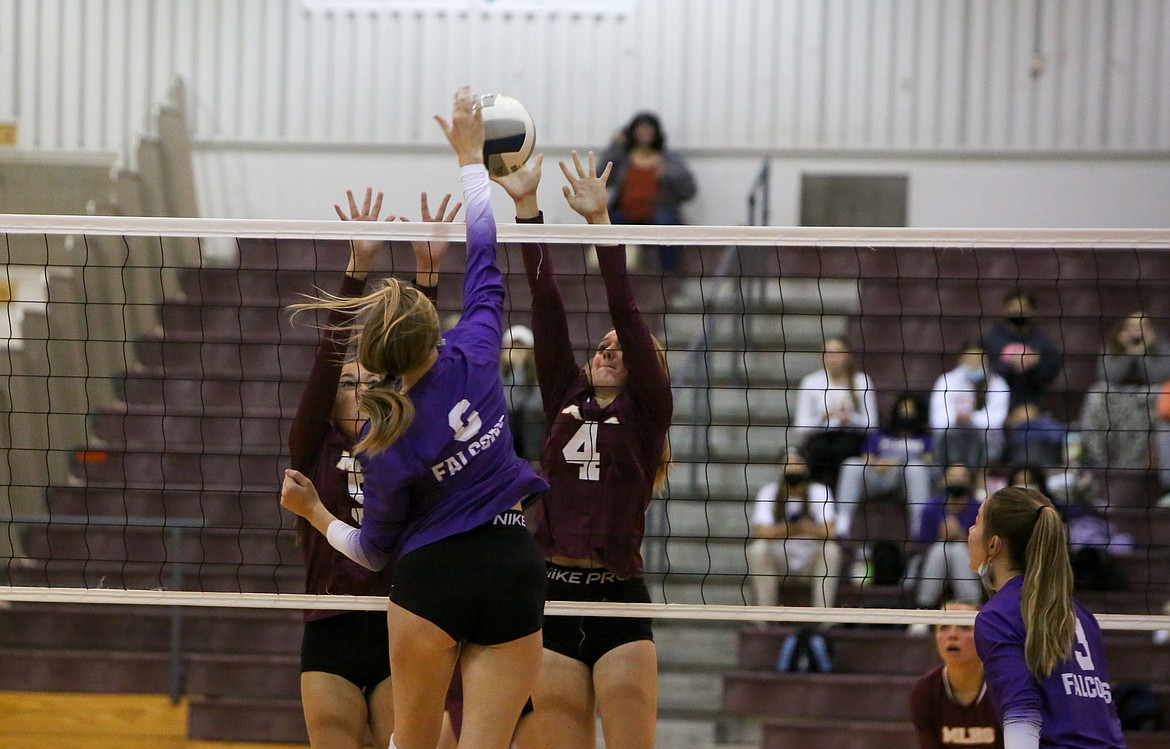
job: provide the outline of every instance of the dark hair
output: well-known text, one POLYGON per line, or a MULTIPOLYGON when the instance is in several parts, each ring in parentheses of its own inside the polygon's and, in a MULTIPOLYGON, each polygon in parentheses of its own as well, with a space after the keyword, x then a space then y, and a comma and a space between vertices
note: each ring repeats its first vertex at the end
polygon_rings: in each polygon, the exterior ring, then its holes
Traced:
POLYGON ((890 413, 890 427, 892 432, 900 417, 902 406, 906 403, 912 403, 914 407, 914 419, 903 426, 897 433, 903 436, 908 435, 920 435, 928 433, 928 413, 922 397, 914 393, 905 392, 899 395, 892 407, 890 413))
MULTIPOLYGON (((988 372, 985 366, 985 378, 974 384, 975 400, 975 411, 983 411, 986 407, 986 400, 988 388, 988 381, 992 372, 988 372)), ((981 340, 977 339, 969 339, 963 345, 960 356, 965 355, 968 351, 972 351, 976 350, 980 351, 985 359, 988 357, 987 348, 981 340)))
POLYGON ((1035 481, 1040 487, 1039 491, 1047 496, 1047 476, 1044 470, 1038 466, 1026 464, 1011 466, 1008 476, 1011 481, 1017 474, 1022 473, 1026 475, 1026 480, 1030 479, 1035 481))
POLYGON ((1024 651, 1028 668, 1037 678, 1047 678, 1058 665, 1071 656, 1075 634, 1075 614, 1072 603, 1073 573, 1069 556, 1067 529, 1050 500, 1038 491, 1019 487, 1007 487, 992 494, 984 507, 984 544, 993 536, 999 536, 1004 544, 1012 568, 1023 573, 1023 583, 1020 606, 1026 632, 1024 651))
POLYGON ((1108 341, 1107 349, 1108 353, 1120 354, 1125 352, 1125 348, 1119 341, 1120 334, 1129 320, 1134 318, 1145 319, 1149 317, 1143 309, 1136 309, 1122 317, 1116 324, 1108 341))
POLYGON ((638 125, 645 123, 652 125, 655 130, 655 136, 649 147, 658 152, 664 150, 666 140, 659 119, 656 114, 647 111, 636 114, 624 130, 625 148, 627 152, 631 151, 635 146, 634 132, 638 125))
POLYGON ((1019 287, 1015 287, 1008 291, 1004 296, 1002 300, 1003 304, 1019 299, 1027 302, 1034 309, 1037 305, 1036 297, 1031 293, 1026 291, 1019 287))

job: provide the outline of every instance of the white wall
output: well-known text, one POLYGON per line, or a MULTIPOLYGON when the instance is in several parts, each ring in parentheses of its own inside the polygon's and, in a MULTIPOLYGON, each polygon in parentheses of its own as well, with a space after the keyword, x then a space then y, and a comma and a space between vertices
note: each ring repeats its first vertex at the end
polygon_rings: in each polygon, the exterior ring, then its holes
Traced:
MULTIPOLYGON (((562 156, 571 147, 601 147, 615 128, 641 107, 660 111, 672 142, 689 153, 703 188, 689 215, 701 223, 740 223, 745 191, 762 157, 776 157, 773 221, 791 223, 797 214, 796 188, 801 170, 903 172, 911 174, 911 222, 916 225, 1166 225, 1167 165, 1170 161, 1170 1, 1158 0, 630 0, 629 15, 567 11, 307 10, 302 0, 0 0, 0 120, 17 120, 23 150, 114 151, 128 161, 176 76, 184 82, 203 214, 214 216, 330 216, 329 206, 349 185, 382 184, 392 193, 392 204, 414 211, 417 190, 457 187, 431 116, 446 109, 457 83, 511 93, 526 102, 537 121, 540 147, 562 156)), ((559 220, 560 197, 549 190, 550 219, 559 220)))
POLYGON ((529 104, 547 144, 596 142, 642 107, 660 111, 675 142, 686 147, 762 151, 781 149, 845 149, 867 151, 1170 152, 1170 4, 1163 0, 631 0, 628 16, 579 12, 307 10, 302 0, 0 0, 0 118, 18 121, 21 148, 129 152, 176 76, 183 79, 194 138, 221 142, 414 145, 440 142, 429 120, 459 83, 512 94, 529 104))
MULTIPOLYGON (((814 156, 809 155, 772 157, 771 221, 775 226, 798 223, 801 173, 909 174, 909 222, 911 226, 967 227, 1170 228, 1170 160, 1026 158, 973 158, 814 156)), ((373 186, 386 192, 385 213, 403 213, 417 219, 419 191, 459 191, 458 174, 453 157, 439 148, 379 152, 221 149, 201 146, 195 153, 196 175, 203 215, 230 218, 333 218, 332 202, 344 200, 345 190, 373 186)), ((734 225, 746 223, 745 197, 762 161, 758 157, 697 152, 689 157, 701 190, 686 210, 691 223, 734 225)), ((568 153, 560 148, 546 157, 541 202, 549 222, 577 222, 559 192, 564 179, 554 161, 568 153)), ((508 198, 496 189, 496 211, 502 222, 512 215, 508 198)))

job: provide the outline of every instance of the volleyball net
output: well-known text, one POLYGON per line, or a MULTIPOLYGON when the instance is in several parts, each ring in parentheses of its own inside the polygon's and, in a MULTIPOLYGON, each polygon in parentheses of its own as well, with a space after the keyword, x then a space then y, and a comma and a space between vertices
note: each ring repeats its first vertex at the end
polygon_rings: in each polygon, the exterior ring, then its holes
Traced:
MULTIPOLYGON (((945 464, 967 463, 974 498, 1018 480, 1014 469, 1031 466, 1069 522, 1080 596, 1110 629, 1170 629, 1170 510, 1157 506, 1170 487, 1170 422, 1159 408, 1170 362, 1170 231, 1081 231, 519 226, 500 223, 500 262, 508 288, 506 326, 531 325, 530 300, 520 258, 521 241, 553 244, 573 342, 581 360, 612 326, 589 243, 628 243, 637 302, 668 351, 675 403, 669 484, 647 513, 643 555, 654 605, 549 603, 548 613, 732 620, 904 623, 970 619, 968 612, 938 612, 938 599, 968 591, 973 580, 958 560, 963 543, 946 518, 962 508, 932 509, 953 482, 945 464), (816 379, 836 341, 848 350, 850 387, 816 391, 816 379), (908 455, 897 406, 907 395, 919 408, 921 448, 908 455), (762 525, 832 524, 829 540, 795 529, 788 539, 760 540, 762 525), (984 379, 957 387, 954 373, 980 349, 989 352, 984 379), (666 277, 658 269, 657 246, 678 246, 680 272, 666 277), (831 412, 828 427, 800 421, 802 397, 831 412), (1030 391, 1013 402, 994 371, 1003 365, 1030 391), (820 488, 808 494, 783 488, 785 472, 808 474, 820 488), (1011 332, 1011 317, 1032 318, 997 348, 994 330, 1011 332), (835 415, 842 392, 865 423, 835 415), (1055 371, 1037 348, 1034 332, 1057 351, 1055 371)), ((314 354, 318 329, 290 321, 286 308, 305 294, 338 289, 351 237, 389 239, 374 273, 413 277, 412 240, 447 238, 454 242, 441 275, 438 310, 448 324, 461 308, 463 226, 73 217, 0 216, 7 299, 0 329, 7 352, 0 374, 0 600, 278 608, 382 608, 384 599, 307 597, 292 519, 277 503, 288 430, 314 354)), ((517 409, 519 434, 541 426, 517 409)))

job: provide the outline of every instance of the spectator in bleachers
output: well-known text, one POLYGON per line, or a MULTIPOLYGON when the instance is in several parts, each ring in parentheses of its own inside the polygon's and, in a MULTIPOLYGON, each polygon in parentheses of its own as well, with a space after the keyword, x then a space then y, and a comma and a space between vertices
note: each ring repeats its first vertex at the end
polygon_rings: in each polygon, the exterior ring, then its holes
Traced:
POLYGON ((1007 417, 1004 430, 1005 438, 1003 462, 1012 465, 1054 468, 1063 465, 1065 461, 1067 426, 1050 413, 1030 402, 1011 408, 1007 417))
POLYGON ((505 331, 502 342, 501 375, 507 400, 508 418, 517 455, 532 462, 539 461, 543 440, 543 429, 544 413, 536 377, 535 357, 533 352, 534 336, 531 329, 523 325, 514 325, 505 331))
POLYGON ((1038 406, 1044 393, 1060 372, 1062 365, 1062 354, 1054 342, 1036 328, 1035 321, 1036 300, 1033 295, 1020 289, 1013 289, 1003 298, 1003 319, 995 324, 984 336, 983 345, 989 357, 993 370, 1006 381, 1010 389, 1010 409, 1029 404, 1038 406))
MULTIPOLYGON (((612 162, 613 168, 608 187, 611 217, 614 224, 671 225, 682 224, 681 205, 693 198, 697 191, 694 177, 682 155, 666 147, 666 139, 658 116, 648 111, 636 115, 627 126, 617 132, 598 163, 612 162)), ((660 270, 665 274, 677 274, 679 260, 678 248, 673 246, 659 246, 660 270)))
POLYGON ((1156 405, 1155 420, 1156 428, 1155 437, 1161 489, 1166 492, 1157 503, 1157 508, 1170 508, 1170 379, 1163 386, 1156 405))
POLYGON ((876 427, 879 419, 874 388, 869 377, 855 368, 848 342, 843 337, 826 338, 823 347, 823 369, 808 374, 800 381, 794 424, 796 435, 814 480, 830 486, 836 486, 840 467, 844 459, 860 455, 870 430, 876 427))
POLYGON ((931 398, 929 416, 934 439, 935 460, 938 465, 962 464, 970 468, 981 468, 999 460, 1003 443, 1003 428, 1008 411, 1010 395, 1006 381, 989 369, 986 353, 978 343, 964 346, 956 368, 940 376, 935 382, 931 398))
POLYGON ((1170 343, 1158 337, 1148 316, 1139 309, 1124 318, 1107 344, 1098 368, 1098 380, 1086 394, 1081 416, 1085 460, 1091 465, 1144 470, 1151 466, 1150 440, 1154 426, 1153 415, 1158 395, 1164 382, 1170 379, 1170 343))
POLYGON ((1048 478, 1044 469, 1035 465, 1021 464, 1013 467, 1008 474, 1008 485, 1033 489, 1048 496, 1048 478))
POLYGON ((942 599, 945 582, 949 582, 957 597, 978 601, 981 594, 980 578, 969 569, 967 546, 968 528, 974 524, 979 508, 979 502, 976 495, 976 478, 974 470, 962 464, 947 465, 944 475, 944 492, 932 498, 922 514, 921 527, 915 539, 926 546, 919 569, 915 603, 921 608, 936 608, 942 599))
POLYGON ((932 479, 931 441, 925 408, 918 397, 905 393, 894 403, 888 427, 880 432, 871 433, 861 456, 848 458, 842 463, 836 496, 838 513, 837 531, 840 538, 849 537, 853 516, 859 503, 864 499, 884 499, 892 496, 906 501, 911 536, 917 536, 920 516, 929 498, 932 479))
POLYGON ((756 605, 773 607, 778 603, 779 579, 793 574, 811 578, 813 606, 831 606, 835 605, 840 569, 841 549, 836 540, 834 502, 829 487, 812 479, 806 462, 800 455, 790 452, 781 457, 779 479, 764 486, 757 493, 752 519, 755 539, 747 548, 748 569, 756 595, 756 605))
MULTIPOLYGON (((936 648, 943 665, 931 671, 916 682, 910 696, 910 709, 919 749, 942 749, 949 747, 1000 749, 1004 747, 999 720, 986 689, 983 666, 975 649, 973 626, 960 624, 944 624, 935 627, 936 648)), ((942 606, 945 611, 978 611, 980 607, 977 598, 969 600, 951 600, 942 606)))

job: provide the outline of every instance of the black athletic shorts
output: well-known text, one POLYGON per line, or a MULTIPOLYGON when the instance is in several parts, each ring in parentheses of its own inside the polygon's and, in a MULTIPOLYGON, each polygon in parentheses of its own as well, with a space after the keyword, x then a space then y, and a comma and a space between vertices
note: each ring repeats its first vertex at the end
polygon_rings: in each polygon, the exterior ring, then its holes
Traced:
MULTIPOLYGON (((577 660, 592 668, 607 652, 627 643, 653 639, 651 620, 647 618, 550 616, 546 618, 543 635, 544 648, 577 660)), ((643 578, 623 578, 604 569, 588 569, 564 567, 548 562, 547 566, 548 582, 548 601, 563 601, 649 603, 651 600, 643 578)))
POLYGON ((390 676, 388 645, 387 616, 384 611, 355 611, 305 623, 301 651, 301 672, 329 672, 346 679, 367 693, 390 676))
POLYGON ((523 523, 523 514, 518 511, 508 511, 482 526, 412 551, 396 562, 390 598, 394 603, 435 624, 457 641, 481 645, 494 645, 512 641, 539 631, 542 626, 546 583, 545 566, 534 540, 523 523))

